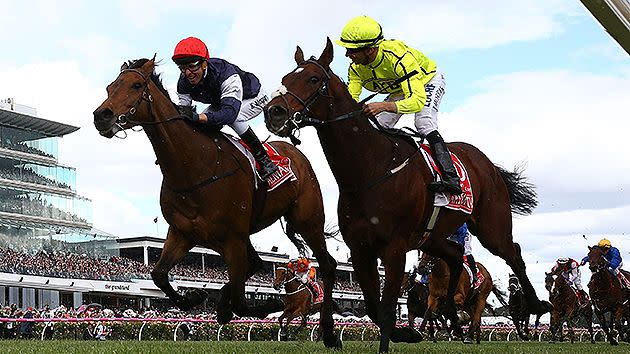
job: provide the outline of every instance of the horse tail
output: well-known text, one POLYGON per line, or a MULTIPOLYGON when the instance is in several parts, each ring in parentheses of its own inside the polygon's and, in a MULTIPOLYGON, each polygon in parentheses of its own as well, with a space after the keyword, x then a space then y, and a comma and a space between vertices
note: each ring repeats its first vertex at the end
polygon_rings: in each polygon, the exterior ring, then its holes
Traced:
POLYGON ((292 224, 291 223, 287 221, 286 223, 286 227, 284 229, 285 234, 287 235, 290 241, 294 244, 298 251, 300 255, 305 255, 306 253, 307 245, 303 238, 302 238, 300 234, 296 233, 294 228, 292 224))
POLYGON ((502 291, 497 288, 496 285, 493 285, 492 290, 492 292, 501 304, 502 306, 507 307, 508 305, 507 300, 506 302, 505 298, 507 295, 502 291))
POLYGON ((538 204, 537 196, 534 185, 527 181, 527 177, 523 176, 524 166, 516 166, 513 172, 508 171, 499 166, 495 165, 508 190, 512 212, 519 215, 530 215, 538 204))

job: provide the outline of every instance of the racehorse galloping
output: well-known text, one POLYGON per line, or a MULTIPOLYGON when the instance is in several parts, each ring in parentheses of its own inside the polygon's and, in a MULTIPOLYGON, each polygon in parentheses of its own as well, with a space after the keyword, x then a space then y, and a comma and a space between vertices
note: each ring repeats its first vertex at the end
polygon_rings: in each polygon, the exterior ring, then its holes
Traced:
MULTIPOLYGON (((280 336, 282 340, 288 340, 288 326, 295 317, 301 317, 301 321, 300 325, 295 331, 297 334, 306 324, 308 315, 316 313, 321 310, 322 303, 313 304, 313 296, 305 285, 300 282, 293 271, 284 267, 276 267, 273 288, 279 291, 283 285, 286 293, 284 302, 285 306, 282 314, 278 319, 280 327, 280 336)), ((323 282, 317 281, 321 289, 323 286, 323 282)))
MULTIPOLYGON (((470 322, 468 331, 464 336, 464 343, 472 343, 472 338, 475 337, 477 343, 480 344, 481 326, 481 316, 486 306, 486 302, 490 292, 493 292, 499 301, 505 304, 503 296, 493 284, 491 276, 483 265, 477 262, 477 266, 484 279, 477 289, 473 291, 469 274, 465 271, 460 273, 457 290, 454 297, 457 307, 460 311, 459 317, 466 321, 465 317, 470 317, 470 322)), ((424 326, 424 322, 433 318, 439 307, 447 298, 448 281, 450 277, 449 266, 442 260, 425 253, 420 261, 421 266, 424 264, 430 264, 431 272, 429 275, 429 294, 427 308, 422 327, 424 326)))
POLYGON ((560 332, 561 335, 563 323, 566 321, 569 331, 571 343, 574 343, 574 333, 573 326, 576 325, 580 318, 584 318, 591 338, 591 343, 595 343, 592 324, 593 312, 591 307, 591 303, 588 299, 586 305, 582 307, 574 290, 569 285, 564 277, 559 272, 551 273, 545 273, 545 287, 549 293, 549 297, 550 301, 554 307, 551 312, 550 327, 551 337, 550 342, 555 342, 560 332))
MULTIPOLYGON (((526 300, 517 277, 511 273, 508 282, 509 299, 508 300, 508 310, 510 317, 511 317, 518 334, 521 339, 526 341, 530 340, 529 322, 531 313, 527 307, 526 300)), ((540 321, 541 314, 537 314, 534 326, 535 330, 538 329, 540 321)))
POLYGON ((595 309, 595 313, 598 318, 609 341, 613 346, 618 344, 615 333, 615 329, 620 332, 623 330, 622 325, 622 317, 630 318, 630 311, 628 311, 628 304, 623 290, 618 280, 608 269, 608 263, 599 247, 589 247, 588 259, 589 261, 589 268, 592 273, 591 278, 588 284, 589 293, 595 309), (605 316, 609 313, 610 320, 605 316))
POLYGON ((179 295, 168 282, 168 272, 183 259, 192 247, 199 245, 216 251, 225 259, 230 281, 221 290, 221 296, 217 308, 217 318, 220 323, 228 323, 234 315, 262 317, 283 307, 278 301, 269 301, 264 305, 248 306, 245 300, 245 281, 262 267, 262 261, 252 245, 249 236, 272 224, 282 216, 287 220, 287 235, 301 252, 305 251, 305 241, 318 261, 325 291, 321 320, 325 345, 341 347, 341 343, 333 331, 332 308, 332 289, 335 277, 336 262, 326 249, 324 234, 324 212, 320 188, 309 162, 299 150, 287 143, 273 141, 272 146, 281 154, 289 158, 297 180, 286 182, 265 195, 265 185, 255 190, 255 176, 246 158, 222 133, 191 124, 182 118, 154 70, 154 58, 124 63, 118 76, 107 88, 108 97, 94 112, 94 125, 101 135, 110 138, 120 131, 141 125, 152 145, 163 176, 160 200, 163 216, 170 225, 160 258, 151 274, 156 285, 180 308, 188 309, 201 303, 208 294, 197 291, 179 295))
MULTIPOLYGON (((315 125, 325 155, 339 187, 338 215, 340 231, 351 252, 354 268, 364 295, 368 315, 380 327, 381 337, 379 349, 382 353, 388 351, 390 339, 413 341, 419 339, 412 334, 395 328, 395 307, 404 272, 405 254, 410 250, 420 248, 447 261, 451 274, 460 274, 462 267, 462 249, 447 241, 446 237, 466 222, 485 248, 504 259, 521 281, 532 312, 541 313, 548 311, 548 305, 540 302, 527 276, 519 245, 512 241, 512 212, 528 215, 537 204, 532 186, 524 182, 520 173, 506 171, 497 167, 480 151, 469 144, 455 143, 449 145, 449 150, 458 156, 466 167, 474 195, 474 202, 472 214, 446 209, 440 211, 438 220, 427 240, 420 240, 433 210, 433 194, 427 191, 427 185, 433 181, 431 172, 423 160, 417 148, 405 139, 375 129, 360 112, 361 107, 351 96, 342 80, 331 71, 329 66, 333 58, 332 44, 329 39, 320 59, 305 60, 302 50, 298 47, 294 57, 299 67, 282 78, 282 86, 265 108, 265 118, 268 129, 281 136, 293 136, 294 130, 309 125, 315 125), (377 267, 377 258, 382 260, 385 270, 385 285, 381 297, 377 267)), ((446 315, 453 321, 456 317, 453 296, 459 277, 453 277, 449 283, 446 315)))
POLYGON ((427 284, 417 282, 414 278, 415 274, 411 277, 409 273, 405 273, 403 277, 402 285, 400 294, 401 298, 406 291, 407 295, 407 303, 406 303, 408 311, 408 324, 410 328, 414 328, 416 318, 422 318, 426 312, 428 295, 428 288, 427 284))

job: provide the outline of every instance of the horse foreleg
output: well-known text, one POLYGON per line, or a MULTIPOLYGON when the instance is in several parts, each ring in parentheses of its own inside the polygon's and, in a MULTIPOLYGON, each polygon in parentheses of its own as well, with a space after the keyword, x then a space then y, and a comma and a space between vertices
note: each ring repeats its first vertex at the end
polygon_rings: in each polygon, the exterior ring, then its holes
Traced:
MULTIPOLYGON (((319 267, 319 277, 323 283, 322 289, 324 293, 323 302, 321 306, 319 323, 322 331, 323 341, 326 347, 342 348, 342 344, 338 337, 334 332, 334 323, 332 315, 334 311, 338 306, 334 302, 332 295, 335 282, 336 262, 334 258, 329 254, 326 248, 325 242, 316 242, 315 245, 310 245, 314 242, 309 243, 315 257, 318 261, 319 267)), ((320 238, 323 240, 323 236, 320 238)))
POLYGON ((284 324, 284 321, 287 316, 287 311, 285 310, 278 319, 279 327, 279 340, 282 341, 288 341, 287 325, 284 324))
POLYGON ((205 292, 196 291, 192 291, 183 296, 173 289, 168 278, 168 274, 171 269, 182 260, 193 246, 190 242, 172 227, 169 228, 160 258, 151 273, 154 284, 163 291, 171 301, 173 301, 181 310, 188 310, 202 303, 207 295, 205 292))
POLYGON ((251 313, 246 303, 245 296, 245 282, 248 271, 248 263, 242 261, 248 259, 248 241, 244 236, 241 240, 234 235, 226 241, 224 245, 223 255, 227 266, 229 278, 229 283, 224 286, 222 297, 229 296, 232 308, 224 308, 220 306, 217 309, 217 321, 221 324, 228 323, 234 317, 232 312, 242 317, 256 315, 251 313))

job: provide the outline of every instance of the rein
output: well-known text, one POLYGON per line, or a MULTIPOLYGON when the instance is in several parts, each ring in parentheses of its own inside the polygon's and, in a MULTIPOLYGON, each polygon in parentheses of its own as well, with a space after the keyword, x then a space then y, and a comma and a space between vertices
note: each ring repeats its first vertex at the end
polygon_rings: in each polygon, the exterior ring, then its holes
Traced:
MULTIPOLYGON (((144 90, 134 105, 125 113, 119 115, 114 123, 125 135, 122 137, 115 136, 124 140, 127 136, 126 130, 121 127, 128 123, 143 126, 154 126, 180 120, 185 120, 184 116, 180 114, 160 121, 156 120, 148 122, 137 121, 130 118, 136 113, 139 106, 143 101, 148 102, 150 117, 156 119, 153 107, 153 98, 149 91, 149 77, 147 77, 140 71, 136 69, 125 69, 120 72, 118 77, 126 72, 131 72, 140 76, 144 81, 144 90)), ((220 175, 213 175, 189 187, 183 188, 175 188, 166 182, 166 178, 164 178, 164 185, 174 192, 179 193, 191 192, 195 190, 206 186, 219 180, 231 176, 243 168, 238 160, 232 153, 232 158, 236 161, 237 167, 220 175)), ((224 150, 214 141, 219 151, 224 150)))
MULTIPOLYGON (((280 283, 280 286, 284 286, 286 291, 286 285, 294 281, 298 281, 297 275, 295 275, 291 278, 287 280, 288 269, 284 267, 277 267, 276 270, 278 269, 282 269, 285 271, 283 276, 284 280, 280 283)), ((302 284, 300 282, 300 284, 296 290, 291 292, 288 292, 284 295, 290 296, 288 295, 293 295, 301 292, 305 290, 307 288, 302 284)))
MULTIPOLYGON (((153 96, 148 92, 149 86, 149 78, 145 76, 142 72, 136 69, 125 69, 120 72, 119 76, 126 72, 132 72, 142 77, 145 87, 141 95, 134 105, 125 113, 118 115, 115 123, 120 129, 120 131, 125 131, 122 126, 129 123, 141 126, 153 126, 167 123, 179 120, 183 120, 186 118, 180 114, 161 121, 144 122, 131 119, 130 117, 136 113, 139 106, 144 100, 149 104, 150 117, 155 118, 153 107, 153 96)), ((126 139, 127 135, 125 132, 125 136, 120 139, 126 139)))

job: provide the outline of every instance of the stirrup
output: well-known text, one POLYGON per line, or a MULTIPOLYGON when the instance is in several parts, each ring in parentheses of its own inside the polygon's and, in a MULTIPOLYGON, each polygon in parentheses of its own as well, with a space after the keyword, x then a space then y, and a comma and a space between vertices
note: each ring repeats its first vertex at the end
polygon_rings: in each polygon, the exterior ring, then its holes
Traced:
POLYGON ((430 183, 427 187, 431 192, 438 193, 444 192, 449 193, 452 195, 458 195, 462 193, 462 190, 460 186, 455 187, 453 184, 449 184, 444 181, 435 181, 430 183))

